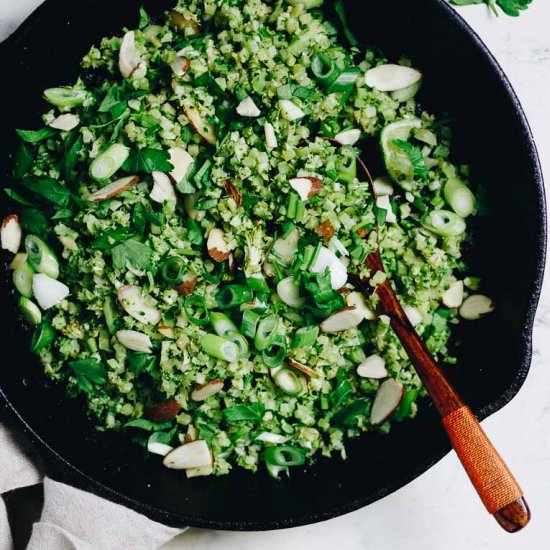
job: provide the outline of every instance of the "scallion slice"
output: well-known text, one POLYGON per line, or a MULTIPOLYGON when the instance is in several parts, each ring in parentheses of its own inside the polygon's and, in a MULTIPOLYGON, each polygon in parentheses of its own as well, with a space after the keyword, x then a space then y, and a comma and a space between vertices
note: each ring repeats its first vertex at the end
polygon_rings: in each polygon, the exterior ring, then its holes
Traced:
POLYGON ((204 326, 209 323, 210 317, 210 313, 202 296, 195 294, 186 297, 184 301, 184 309, 189 321, 198 326, 204 326))
POLYGON ((258 273, 246 278, 248 286, 252 291, 257 292, 263 292, 267 293, 270 289, 264 277, 261 273, 258 273))
POLYGON ((224 334, 224 338, 232 342, 237 346, 238 350, 238 354, 240 358, 248 356, 249 352, 249 346, 247 341, 245 337, 240 333, 236 330, 229 330, 224 334))
POLYGON ((444 189, 444 195, 446 202, 450 205, 454 212, 463 218, 467 217, 474 213, 475 209, 475 198, 471 190, 457 178, 451 178, 446 182, 444 189))
POLYGON ((43 273, 52 278, 57 279, 59 272, 59 264, 56 255, 49 246, 36 236, 32 235, 28 235, 25 239, 25 247, 27 254, 29 264, 36 272, 43 273))
POLYGON ((466 228, 466 224, 463 218, 452 212, 445 210, 433 210, 422 217, 421 222, 422 226, 439 236, 454 236, 463 234, 466 228))
POLYGON ((335 81, 340 74, 340 71, 333 60, 322 54, 317 54, 312 58, 311 68, 314 75, 320 85, 327 88, 335 81))
POLYGON ((316 342, 319 332, 319 326, 307 326, 299 328, 296 332, 295 331, 292 347, 297 348, 305 347, 312 345, 316 342))
POLYGON ((111 335, 115 335, 117 328, 115 321, 115 305, 112 297, 108 296, 104 301, 103 310, 104 315, 108 330, 111 335))
POLYGON ((286 394, 290 396, 296 396, 303 392, 303 385, 299 375, 293 370, 286 367, 278 369, 273 378, 276 385, 286 394))
POLYGON ((55 331, 49 322, 45 321, 35 330, 32 337, 31 348, 31 352, 37 353, 48 346, 52 343, 55 337, 55 331))
POLYGON ((329 85, 327 89, 327 93, 342 92, 346 92, 352 89, 361 71, 356 67, 346 69, 339 74, 333 82, 329 85))
POLYGON ((58 107, 67 108, 75 107, 83 104, 88 96, 87 91, 63 87, 57 87, 44 90, 44 98, 50 103, 58 107))
POLYGON ((226 315, 222 313, 218 312, 212 312, 210 315, 210 323, 217 335, 224 337, 228 331, 237 331, 237 327, 233 321, 226 315))
POLYGON ((260 316, 251 309, 246 309, 243 314, 241 325, 241 333, 245 336, 253 339, 256 333, 257 328, 260 318, 260 316))
POLYGON ((171 256, 162 263, 161 268, 161 273, 163 278, 168 284, 173 285, 177 285, 181 283, 185 274, 185 270, 186 266, 185 262, 182 257, 176 256, 171 256))
POLYGON ((205 353, 212 357, 214 357, 225 361, 232 362, 238 358, 239 354, 239 350, 237 346, 234 342, 213 334, 208 334, 201 339, 201 347, 205 353))
POLYGON ((241 285, 228 285, 219 290, 215 297, 216 300, 220 309, 228 309, 236 307, 253 299, 253 293, 247 286, 241 285))
POLYGON ((274 315, 263 318, 259 324, 254 339, 254 345, 258 351, 262 351, 268 348, 273 343, 279 327, 279 318, 274 315))
POLYGON ((281 335, 277 335, 274 339, 271 345, 262 351, 262 359, 265 365, 271 368, 277 367, 283 363, 287 356, 287 347, 286 338, 281 335))
POLYGON ((42 320, 42 314, 40 310, 36 304, 27 298, 22 295, 19 299, 19 308, 24 320, 29 324, 35 326, 40 324, 42 320))
POLYGON ((116 143, 113 144, 95 158, 91 164, 89 170, 90 176, 96 180, 100 181, 108 179, 118 171, 127 159, 129 155, 129 150, 126 146, 116 143))
POLYGON ((348 146, 342 146, 341 151, 343 155, 341 162, 339 171, 338 176, 338 181, 345 183, 351 183, 355 179, 357 174, 356 161, 356 155, 352 147, 348 146))
POLYGON ((278 480, 281 472, 285 472, 288 473, 288 468, 294 466, 302 466, 305 462, 305 454, 301 449, 284 445, 286 446, 275 446, 266 448, 264 455, 265 462, 269 475, 278 480))
POLYGON ((14 270, 13 275, 13 283, 18 292, 23 296, 28 298, 32 296, 32 283, 34 271, 27 262, 23 262, 19 267, 14 270))

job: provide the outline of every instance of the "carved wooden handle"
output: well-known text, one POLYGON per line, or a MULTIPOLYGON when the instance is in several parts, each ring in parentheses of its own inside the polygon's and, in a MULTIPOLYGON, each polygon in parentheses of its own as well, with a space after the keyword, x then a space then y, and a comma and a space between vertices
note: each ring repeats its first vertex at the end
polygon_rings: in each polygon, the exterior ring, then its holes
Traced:
POLYGON ((530 521, 530 511, 523 497, 523 493, 519 485, 503 460, 490 441, 469 407, 463 406, 443 418, 443 423, 452 444, 471 481, 488 511, 493 514, 501 526, 509 532, 514 532, 523 528, 530 521))

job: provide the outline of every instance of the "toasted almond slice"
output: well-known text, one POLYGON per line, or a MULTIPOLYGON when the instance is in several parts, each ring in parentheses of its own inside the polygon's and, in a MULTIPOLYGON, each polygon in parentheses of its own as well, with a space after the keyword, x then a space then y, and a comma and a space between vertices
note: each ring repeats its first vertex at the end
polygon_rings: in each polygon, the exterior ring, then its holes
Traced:
POLYGON ((52 121, 49 125, 51 127, 63 131, 70 131, 75 128, 80 124, 80 119, 77 115, 70 113, 66 113, 60 115, 52 121))
POLYGON ((373 181, 373 186, 374 194, 377 196, 394 195, 394 189, 390 177, 386 174, 380 176, 373 181))
POLYGON ((370 419, 371 424, 376 425, 380 425, 390 418, 400 404, 404 394, 404 386, 397 380, 393 379, 389 379, 382 383, 377 392, 375 398, 371 412, 370 419))
POLYGON ((198 134, 209 143, 213 145, 216 141, 216 135, 214 126, 210 124, 204 122, 198 112, 194 108, 188 107, 184 107, 184 111, 190 123, 198 134))
POLYGON ((206 466, 198 468, 194 468, 186 469, 186 474, 187 478, 192 478, 202 476, 207 476, 212 474, 214 470, 212 465, 208 465, 210 466, 206 466))
POLYGON ((343 145, 354 145, 360 139, 361 135, 361 131, 358 129, 350 129, 339 133, 334 137, 334 140, 343 145))
POLYGON ((286 120, 291 121, 297 120, 303 118, 305 115, 304 111, 295 104, 289 100, 279 100, 279 106, 282 112, 283 116, 286 120))
POLYGON ((242 203, 242 194, 230 180, 226 179, 222 182, 227 192, 233 199, 238 207, 240 207, 242 203))
POLYGON ((39 273, 33 275, 32 286, 33 293, 38 304, 43 310, 47 310, 63 301, 68 295, 70 291, 66 285, 59 281, 50 277, 45 274, 39 273))
POLYGON ((192 392, 191 397, 192 401, 203 401, 214 395, 223 389, 224 383, 222 380, 216 379, 217 380, 212 380, 202 385, 192 392))
POLYGON ((135 44, 135 36, 134 31, 129 31, 124 35, 119 52, 119 68, 121 73, 124 78, 131 76, 141 63, 141 59, 137 52, 135 44))
POLYGON ((193 468, 200 468, 212 466, 212 456, 207 444, 204 440, 199 439, 176 448, 166 456, 163 463, 167 468, 181 470, 193 468))
POLYGON ((484 316, 494 311, 496 305, 492 299, 484 295, 476 294, 468 297, 461 306, 459 311, 461 316, 462 317, 467 320, 478 320, 484 316))
POLYGON ((197 278, 189 273, 184 275, 182 282, 178 285, 174 286, 174 289, 179 293, 185 296, 192 294, 194 290, 197 283, 197 278))
POLYGON ((353 306, 349 306, 337 311, 321 322, 320 329, 326 333, 333 333, 345 331, 358 326, 364 319, 363 313, 353 306))
POLYGON ((96 202, 101 202, 123 193, 138 183, 140 178, 134 175, 135 176, 129 176, 118 179, 110 183, 106 186, 91 194, 88 198, 89 201, 96 202))
POLYGON ((22 238, 22 231, 18 216, 14 214, 10 214, 3 219, 0 234, 1 247, 15 254, 18 252, 22 238))
POLYGON ((276 239, 272 247, 272 251, 280 262, 286 265, 291 263, 298 248, 298 242, 300 237, 300 233, 298 229, 294 229, 283 237, 276 239))
POLYGON ((155 423, 162 423, 174 419, 179 413, 182 407, 176 400, 169 400, 147 408, 144 412, 144 416, 155 423))
POLYGON ((373 354, 365 359, 357 368, 357 373, 360 377, 374 379, 381 379, 386 378, 388 374, 385 366, 385 362, 383 358, 377 354, 373 354))
POLYGON ((333 289, 337 290, 341 288, 346 284, 348 276, 346 268, 340 259, 332 252, 327 248, 323 246, 320 250, 316 259, 312 266, 310 267, 310 271, 314 273, 324 273, 328 267, 331 277, 331 284, 333 289))
POLYGON ((217 228, 213 228, 210 232, 208 237, 207 244, 208 253, 212 259, 218 262, 222 262, 228 259, 230 252, 229 248, 225 240, 225 236, 222 230, 217 228))
POLYGON ((310 367, 299 362, 291 358, 287 358, 287 362, 289 366, 303 373, 310 377, 316 377, 318 376, 316 372, 311 368, 310 367))
POLYGON ((277 293, 281 300, 287 305, 293 308, 301 308, 305 303, 305 298, 300 295, 298 286, 295 282, 293 277, 289 276, 281 280, 277 285, 277 293))
POLYGON ((27 254, 22 252, 19 252, 14 256, 8 267, 9 270, 14 270, 22 266, 27 260, 27 254))
POLYGON ((264 125, 264 129, 266 146, 271 149, 277 148, 278 144, 274 128, 270 122, 266 122, 264 125))
POLYGON ((187 443, 188 443, 198 439, 198 431, 194 425, 190 424, 188 427, 187 432, 184 439, 186 444, 187 443))
POLYGON ((133 285, 126 285, 119 288, 117 293, 119 302, 126 312, 137 320, 147 324, 156 325, 160 320, 160 313, 156 306, 156 300, 149 295, 143 296, 141 289, 137 286, 133 285))
POLYGON ((174 74, 178 77, 182 77, 188 70, 190 66, 190 60, 185 57, 181 57, 177 56, 170 64, 170 66, 174 74))
POLYGON ((158 332, 160 333, 167 338, 172 339, 176 338, 175 337, 175 332, 173 327, 158 323, 157 328, 158 332))
POLYGON ((269 432, 261 432, 255 439, 256 441, 260 441, 274 444, 276 445, 285 443, 291 437, 269 432))
POLYGON ((377 314, 367 306, 364 294, 360 292, 355 291, 350 293, 346 297, 346 304, 349 306, 356 306, 357 310, 361 312, 365 320, 377 320, 377 314))
POLYGON ((179 147, 173 147, 168 149, 169 156, 169 162, 173 165, 173 169, 169 174, 175 184, 180 183, 186 175, 194 161, 193 157, 183 148, 179 147))
POLYGON ((150 453, 155 454, 161 456, 165 456, 174 449, 169 445, 158 442, 148 442, 147 449, 150 453))
POLYGON ((311 176, 293 178, 289 180, 289 185, 297 192, 303 202, 307 200, 318 193, 322 187, 322 182, 319 178, 311 176))
POLYGON ((333 238, 335 234, 335 230, 333 224, 328 220, 326 220, 316 227, 314 231, 322 238, 324 243, 326 244, 333 238))
POLYGON ((132 330, 120 330, 116 332, 116 337, 123 346, 133 351, 145 353, 151 353, 152 349, 152 343, 149 336, 141 332, 132 330))
POLYGON ((403 89, 413 85, 422 78, 422 74, 417 70, 412 68, 394 64, 385 64, 373 68, 365 72, 365 82, 367 86, 384 92, 389 92, 403 89))
POLYGON ((456 281, 450 285, 450 287, 443 294, 441 299, 444 305, 450 308, 458 308, 462 305, 463 301, 464 285, 463 281, 456 281))
POLYGON ((242 100, 237 107, 236 110, 238 114, 244 117, 256 117, 260 116, 261 112, 259 108, 256 105, 251 97, 248 96, 242 100))
POLYGON ((177 197, 172 183, 169 176, 163 172, 153 171, 152 174, 154 184, 149 196, 154 201, 158 203, 173 202, 173 203, 177 202, 177 197))
POLYGON ((414 328, 423 321, 423 317, 417 308, 409 305, 403 305, 403 309, 408 319, 414 328))

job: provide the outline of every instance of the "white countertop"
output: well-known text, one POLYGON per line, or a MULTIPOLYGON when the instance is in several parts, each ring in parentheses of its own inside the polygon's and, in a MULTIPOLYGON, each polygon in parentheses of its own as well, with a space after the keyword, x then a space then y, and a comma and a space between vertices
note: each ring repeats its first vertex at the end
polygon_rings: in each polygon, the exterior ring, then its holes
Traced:
MULTIPOLYGON (((455 455, 451 454, 421 477, 396 493, 362 510, 319 524, 281 531, 258 533, 232 533, 191 529, 166 546, 166 550, 190 548, 194 550, 251 550, 264 549, 307 550, 392 550, 404 548, 408 550, 541 550, 550 548, 550 336, 550 284, 547 278, 535 326, 533 364, 528 378, 519 395, 501 411, 482 424, 519 479, 533 510, 533 521, 527 529, 515 535, 505 534, 485 512, 464 474, 455 455)), ((550 183, 550 35, 547 27, 550 22, 550 1, 534 0, 533 6, 518 19, 491 17, 484 6, 461 8, 460 12, 480 35, 505 70, 521 100, 534 133, 545 173, 550 183)), ((39 4, 40 0, 0 0, 0 40, 6 37, 39 4)))

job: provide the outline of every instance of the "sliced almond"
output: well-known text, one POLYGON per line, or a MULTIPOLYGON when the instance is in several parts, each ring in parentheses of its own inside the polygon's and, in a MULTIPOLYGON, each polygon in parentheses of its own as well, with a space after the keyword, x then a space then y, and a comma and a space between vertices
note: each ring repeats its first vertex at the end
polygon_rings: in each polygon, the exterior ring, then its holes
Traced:
POLYGON ((40 273, 33 275, 32 288, 34 296, 39 305, 43 310, 47 310, 63 301, 68 295, 70 291, 66 285, 59 281, 50 277, 45 274, 40 273))
POLYGON ((141 63, 141 59, 137 52, 135 44, 135 36, 134 31, 129 31, 124 35, 119 52, 119 68, 121 73, 124 78, 131 76, 141 63))
POLYGON ((281 280, 277 285, 277 294, 284 303, 290 307, 295 308, 301 308, 305 303, 305 297, 300 296, 299 287, 295 282, 293 277, 289 276, 281 280))
POLYGON ((443 304, 449 308, 458 308, 463 304, 464 285, 463 281, 456 281, 450 285, 449 289, 445 291, 441 298, 443 304))
POLYGON ((193 157, 183 148, 179 147, 173 147, 168 149, 169 156, 169 161, 172 165, 173 169, 169 174, 175 184, 180 183, 186 175, 194 161, 193 157))
POLYGON ((22 252, 17 252, 8 266, 8 270, 13 270, 17 269, 23 265, 27 260, 28 256, 27 254, 22 252))
POLYGON ((223 389, 225 383, 221 380, 217 379, 218 380, 212 380, 202 385, 193 391, 190 398, 194 401, 203 401, 214 395, 223 389))
POLYGON ((123 346, 133 351, 145 353, 151 353, 152 349, 152 343, 150 337, 141 332, 132 330, 120 330, 116 332, 116 337, 123 346))
POLYGON ((138 286, 132 285, 126 285, 119 288, 117 293, 119 302, 126 312, 137 320, 147 324, 156 325, 161 319, 160 313, 156 306, 156 300, 149 295, 143 295, 141 290, 138 286))
POLYGON ((341 288, 346 284, 348 276, 346 268, 340 259, 331 251, 327 248, 323 246, 319 251, 317 258, 309 270, 314 273, 324 273, 328 267, 331 277, 331 284, 333 289, 337 290, 341 288))
POLYGON ((198 431, 194 425, 190 424, 188 427, 187 432, 184 439, 185 443, 188 443, 198 439, 198 431))
POLYGON ((173 203, 177 202, 177 198, 174 187, 170 178, 167 174, 157 171, 153 171, 152 174, 154 184, 149 196, 152 200, 158 203, 173 202, 173 203))
POLYGON ((271 249, 281 263, 288 265, 291 263, 298 248, 298 242, 300 237, 300 233, 298 229, 294 229, 283 237, 276 239, 271 249))
POLYGON ((210 144, 214 144, 216 141, 216 134, 214 126, 211 124, 204 122, 198 112, 194 108, 188 107, 184 107, 184 112, 190 123, 197 133, 210 144))
POLYGON ((361 136, 361 131, 358 129, 351 129, 338 133, 334 138, 335 141, 343 145, 355 145, 361 136))
POLYGON ((367 86, 384 92, 389 92, 403 89, 413 85, 422 78, 422 74, 417 70, 412 68, 394 64, 385 64, 373 68, 365 72, 365 82, 367 86))
POLYGON ((181 470, 193 468, 200 468, 212 466, 212 455, 205 440, 196 440, 178 447, 169 453, 165 458, 163 463, 167 468, 181 470))
POLYGON ((225 236, 222 230, 217 228, 213 228, 210 232, 208 237, 207 244, 208 253, 212 259, 218 262, 222 262, 228 259, 230 252, 228 245, 225 240, 225 236))
POLYGON ((373 181, 373 190, 375 195, 377 196, 394 195, 394 190, 393 186, 392 181, 388 175, 385 174, 380 176, 373 181))
POLYGON ((161 456, 165 456, 174 449, 169 445, 158 442, 148 442, 147 449, 150 453, 155 454, 161 456))
POLYGON ((348 306, 352 306, 356 307, 359 312, 363 315, 364 319, 369 320, 375 320, 378 318, 375 312, 367 306, 366 301, 364 294, 360 292, 355 291, 350 293, 346 297, 346 303, 348 306))
POLYGON ((236 110, 239 115, 245 117, 256 117, 260 116, 261 112, 259 108, 256 105, 251 97, 248 96, 242 100, 237 107, 236 110))
POLYGON ((297 192, 303 202, 307 200, 318 193, 322 187, 322 182, 319 178, 312 176, 303 177, 293 178, 289 180, 289 185, 297 192))
POLYGON ((148 419, 155 423, 162 423, 174 419, 179 413, 182 407, 176 400, 169 400, 147 408, 144 412, 144 416, 148 419))
POLYGON ((80 123, 80 119, 77 115, 70 113, 66 113, 60 115, 51 122, 49 124, 50 127, 63 131, 70 131, 77 127, 80 123))
POLYGON ((18 252, 22 238, 22 231, 18 216, 14 214, 10 214, 3 219, 0 234, 1 247, 15 254, 18 252))
POLYGON ((174 286, 174 289, 179 293, 185 296, 187 296, 193 293, 197 283, 197 279, 194 275, 190 274, 184 274, 182 281, 179 285, 174 286))
POLYGON ((357 368, 357 373, 360 377, 372 379, 381 379, 386 378, 388 374, 385 366, 385 362, 383 358, 377 354, 373 354, 365 359, 357 368))
POLYGON ((326 244, 334 237, 335 233, 335 228, 329 220, 325 220, 319 225, 315 228, 315 232, 322 238, 325 244, 326 244))
POLYGON ((462 317, 467 320, 477 320, 494 311, 496 306, 494 301, 485 295, 477 294, 468 297, 461 306, 459 311, 461 316, 462 317))
POLYGON ((279 106, 282 112, 283 116, 286 120, 291 121, 297 120, 303 118, 305 115, 304 111, 295 104, 289 100, 279 100, 279 106))
POLYGON ((230 180, 226 179, 222 182, 227 192, 233 199, 238 207, 240 207, 242 202, 242 194, 230 180))
POLYGON ((318 376, 316 372, 311 368, 310 367, 299 362, 291 358, 287 358, 287 362, 289 366, 293 368, 310 377, 316 377, 318 376))
POLYGON ((194 468, 186 469, 186 474, 187 478, 192 478, 202 476, 207 476, 212 474, 214 470, 212 465, 208 465, 210 466, 206 466, 198 468, 194 468))
POLYGON ((327 318, 321 322, 320 327, 323 332, 328 333, 333 333, 345 331, 358 326, 364 319, 363 313, 353 306, 348 306, 332 314, 327 318))
POLYGON ((274 149, 278 147, 278 143, 273 125, 269 122, 264 123, 264 130, 266 146, 267 148, 274 149))
POLYGON ((382 383, 376 394, 370 416, 370 421, 372 425, 380 425, 390 418, 397 409, 400 404, 404 394, 404 386, 398 381, 394 379, 389 379, 382 383))
POLYGON ((172 339, 176 338, 175 337, 175 332, 173 327, 164 324, 158 323, 157 328, 158 332, 167 338, 172 339))
POLYGON ((175 76, 180 77, 184 76, 184 75, 188 70, 190 66, 190 60, 185 57, 181 57, 177 56, 170 64, 170 66, 175 76))
POLYGON ((140 178, 134 175, 135 176, 129 176, 118 179, 88 196, 88 201, 97 202, 101 202, 112 198, 128 190, 139 182, 140 178))
POLYGON ((403 309, 408 319, 414 328, 423 321, 423 317, 421 313, 415 307, 408 305, 404 305, 403 309))

